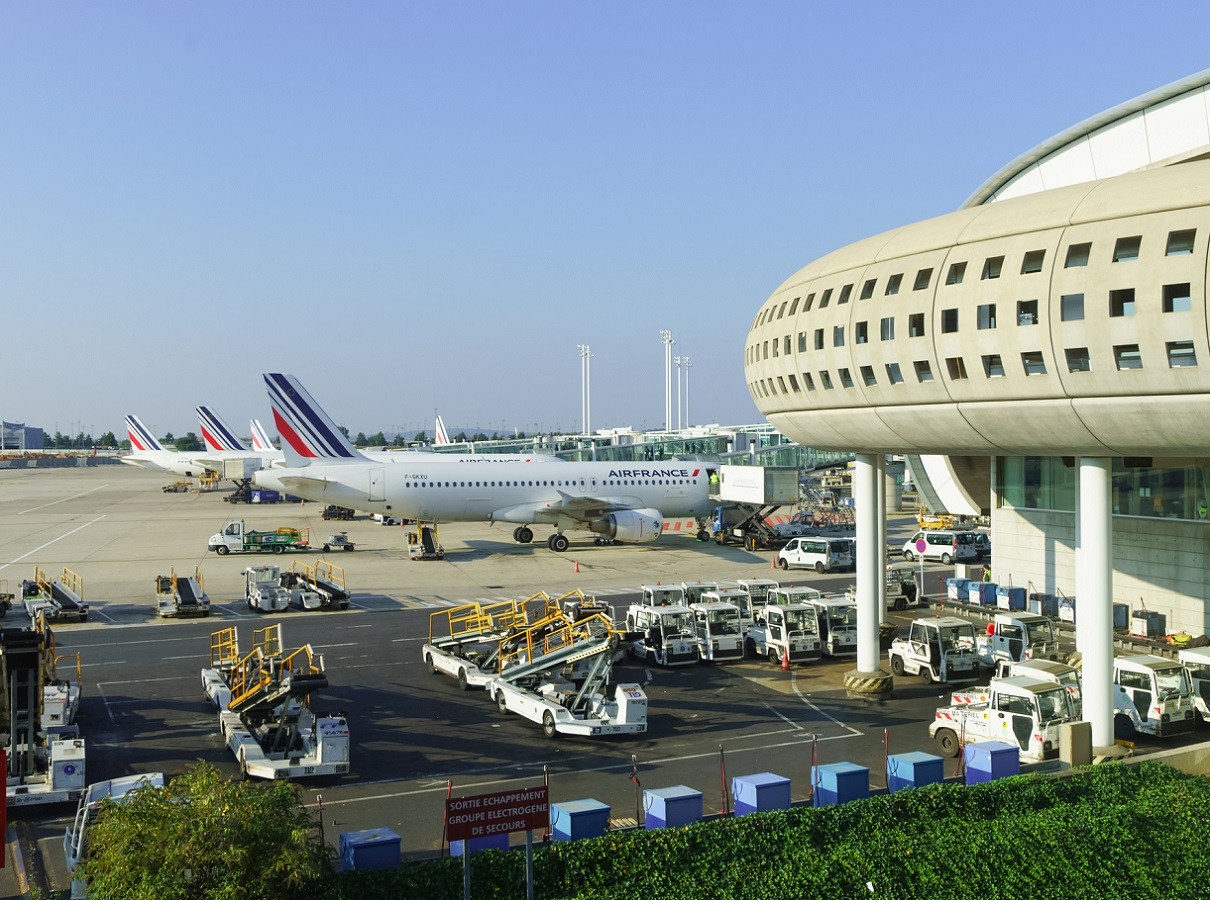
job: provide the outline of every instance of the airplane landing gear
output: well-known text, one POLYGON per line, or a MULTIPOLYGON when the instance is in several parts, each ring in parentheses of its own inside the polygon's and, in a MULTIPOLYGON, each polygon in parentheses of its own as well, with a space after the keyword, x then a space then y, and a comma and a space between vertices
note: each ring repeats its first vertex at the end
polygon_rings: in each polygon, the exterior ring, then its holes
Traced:
POLYGON ((570 545, 569 539, 564 535, 560 533, 554 533, 548 539, 548 546, 550 550, 560 553, 567 551, 570 545))
POLYGON ((527 526, 520 526, 514 530, 513 535, 515 542, 522 544, 527 544, 533 541, 533 531, 527 526))

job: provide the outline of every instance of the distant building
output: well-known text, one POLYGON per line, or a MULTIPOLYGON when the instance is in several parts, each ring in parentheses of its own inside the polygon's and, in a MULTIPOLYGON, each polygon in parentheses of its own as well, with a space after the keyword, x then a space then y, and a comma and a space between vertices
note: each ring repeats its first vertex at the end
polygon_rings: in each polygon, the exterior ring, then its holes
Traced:
POLYGON ((23 423, 0 422, 0 451, 11 451, 40 450, 44 448, 44 431, 39 428, 27 426, 23 423))

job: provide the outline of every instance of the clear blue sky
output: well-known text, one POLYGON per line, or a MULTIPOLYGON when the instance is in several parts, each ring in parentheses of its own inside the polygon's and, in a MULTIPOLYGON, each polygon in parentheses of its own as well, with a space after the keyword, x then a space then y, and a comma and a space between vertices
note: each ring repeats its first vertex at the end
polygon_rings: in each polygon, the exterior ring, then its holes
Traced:
POLYGON ((987 177, 1018 154, 1086 117, 1206 67, 1206 4, 903 3, 525 2, 157 2, 4 2, 0 11, 0 417, 49 428, 122 432, 122 415, 134 411, 159 432, 197 430, 192 407, 210 404, 242 433, 250 416, 269 418, 261 372, 297 374, 337 421, 356 431, 431 428, 434 407, 451 427, 579 428, 581 367, 576 345, 592 345, 592 425, 658 427, 664 419, 663 328, 673 331, 676 353, 691 357, 689 413, 694 423, 759 421, 741 373, 744 333, 761 302, 797 268, 839 246, 895 226, 953 210, 987 177))

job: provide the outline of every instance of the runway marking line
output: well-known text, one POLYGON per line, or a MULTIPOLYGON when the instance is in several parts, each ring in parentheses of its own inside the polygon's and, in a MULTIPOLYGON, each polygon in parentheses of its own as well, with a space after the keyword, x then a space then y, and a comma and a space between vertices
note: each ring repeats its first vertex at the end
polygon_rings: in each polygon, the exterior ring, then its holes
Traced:
POLYGON ((22 515, 28 512, 36 511, 42 509, 64 502, 82 497, 109 486, 109 484, 104 484, 87 491, 68 497, 62 498, 58 500, 25 510, 20 511, 16 514, 22 515))
POLYGON ((23 560, 45 548, 97 522, 106 517, 104 514, 92 520, 75 528, 68 532, 14 559, 7 563, 0 565, 0 570, 23 560))

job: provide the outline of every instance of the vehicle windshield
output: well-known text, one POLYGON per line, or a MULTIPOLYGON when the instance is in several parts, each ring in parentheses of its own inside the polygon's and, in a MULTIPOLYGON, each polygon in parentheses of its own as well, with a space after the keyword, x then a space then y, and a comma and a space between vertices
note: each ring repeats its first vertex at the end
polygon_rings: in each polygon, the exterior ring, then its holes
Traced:
POLYGON ((1079 673, 1073 670, 1060 674, 1058 678, 1058 682, 1065 687, 1079 688, 1079 673))
POLYGON ((707 624, 712 635, 733 635, 739 633, 739 622, 737 610, 712 610, 707 613, 707 624))
POLYGON ((688 611, 668 614, 663 616, 661 621, 665 635, 675 635, 679 633, 686 634, 692 634, 694 629, 690 613, 688 611))
POLYGON ((649 601, 651 605, 659 606, 664 605, 673 605, 681 602, 682 592, 677 589, 656 589, 650 592, 649 601))
POLYGON ((963 626, 953 626, 939 629, 939 639, 944 650, 973 649, 975 645, 975 640, 973 626, 965 625, 963 626))
POLYGON ((1182 666, 1172 666, 1174 667, 1155 670, 1155 676, 1160 697, 1168 696, 1173 694, 1189 692, 1191 688, 1187 673, 1182 666))
POLYGON ((1052 690, 1041 691, 1036 696, 1040 722, 1071 717, 1069 694, 1065 688, 1057 688, 1052 690))
POLYGON ((811 611, 802 609, 790 609, 785 612, 785 626, 788 632, 800 634, 816 634, 818 630, 816 617, 811 611))
POLYGON ((1052 642, 1055 640, 1053 626, 1050 621, 1039 621, 1037 622, 1030 622, 1025 624, 1026 640, 1030 645, 1043 642, 1052 642))
POLYGON ((830 629, 834 631, 841 630, 848 628, 856 628, 857 624, 857 618, 856 609, 852 607, 842 607, 840 608, 832 607, 828 609, 827 617, 830 629))

